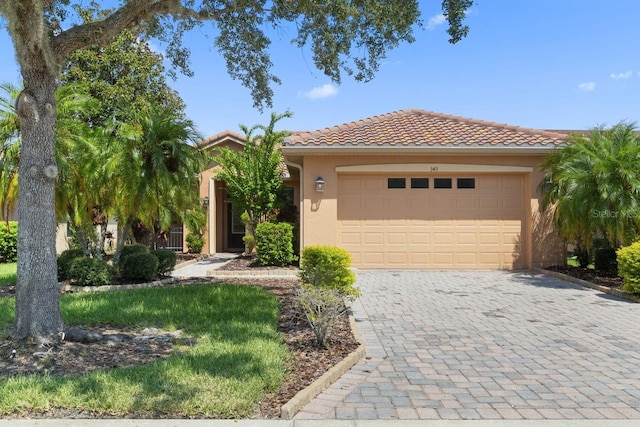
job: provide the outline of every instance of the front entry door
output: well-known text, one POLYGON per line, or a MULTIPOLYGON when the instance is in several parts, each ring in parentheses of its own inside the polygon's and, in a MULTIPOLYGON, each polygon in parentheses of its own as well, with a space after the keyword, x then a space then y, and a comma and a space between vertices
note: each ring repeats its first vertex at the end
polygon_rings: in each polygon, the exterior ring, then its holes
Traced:
POLYGON ((233 204, 229 202, 227 205, 227 238, 228 250, 243 250, 244 248, 243 238, 245 234, 245 227, 241 220, 241 213, 233 208, 233 204))

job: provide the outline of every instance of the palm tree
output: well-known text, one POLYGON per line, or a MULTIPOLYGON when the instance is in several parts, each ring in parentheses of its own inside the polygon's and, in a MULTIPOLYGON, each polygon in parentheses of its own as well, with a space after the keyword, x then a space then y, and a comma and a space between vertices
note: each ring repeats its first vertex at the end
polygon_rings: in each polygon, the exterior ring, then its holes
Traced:
POLYGON ((184 220, 185 213, 199 205, 199 175, 205 165, 206 157, 195 145, 201 138, 190 121, 170 110, 149 108, 139 115, 133 123, 120 124, 117 131, 118 141, 117 155, 112 156, 109 167, 117 183, 116 205, 115 209, 119 222, 118 241, 113 263, 116 263, 125 240, 131 231, 132 224, 136 218, 149 229, 157 228, 166 232, 175 220, 184 220))
POLYGON ((0 221, 7 222, 7 228, 9 216, 15 209, 18 195, 17 190, 20 137, 19 128, 19 121, 14 109, 15 101, 20 93, 20 89, 8 83, 0 84, 0 90, 4 91, 4 96, 0 96, 0 221))
POLYGON ((554 207, 554 219, 559 232, 562 237, 581 246, 588 252, 594 238, 603 237, 611 248, 617 248, 636 239, 640 232, 640 140, 634 124, 622 122, 609 129, 599 127, 591 130, 586 138, 577 134, 570 137, 568 145, 551 154, 542 165, 547 174, 540 186, 545 192, 542 207, 554 207))

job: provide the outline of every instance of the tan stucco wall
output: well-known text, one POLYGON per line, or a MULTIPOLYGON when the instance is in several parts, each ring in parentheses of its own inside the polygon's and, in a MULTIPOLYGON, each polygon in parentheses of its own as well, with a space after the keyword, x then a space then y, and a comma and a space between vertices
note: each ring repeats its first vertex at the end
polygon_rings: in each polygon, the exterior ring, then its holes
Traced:
POLYGON ((522 249, 522 253, 527 259, 526 266, 540 266, 552 260, 560 260, 562 253, 559 245, 550 227, 549 220, 538 212, 540 194, 537 188, 544 175, 539 167, 545 155, 442 155, 426 156, 413 154, 388 156, 378 155, 365 156, 361 155, 320 155, 308 156, 304 158, 303 176, 304 188, 302 217, 304 234, 303 239, 303 246, 319 244, 335 245, 337 241, 338 215, 338 174, 336 167, 360 165, 415 164, 446 165, 450 164, 469 165, 487 165, 525 167, 532 168, 531 172, 524 173, 529 189, 523 197, 530 199, 531 212, 527 212, 523 232, 527 234, 521 240, 526 247, 522 249), (325 181, 325 191, 321 193, 315 191, 315 181, 320 175, 325 181))

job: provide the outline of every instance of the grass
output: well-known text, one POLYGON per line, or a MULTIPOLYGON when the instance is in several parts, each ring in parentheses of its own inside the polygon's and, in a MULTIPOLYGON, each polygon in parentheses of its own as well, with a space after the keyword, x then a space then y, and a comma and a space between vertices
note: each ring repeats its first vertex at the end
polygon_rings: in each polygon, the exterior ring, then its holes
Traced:
MULTIPOLYGON (((79 377, 59 378, 36 376, 23 376, 0 381, 0 415, 16 414, 26 410, 44 410, 55 407, 70 410, 89 411, 99 416, 120 416, 132 413, 189 417, 234 418, 250 416, 257 402, 268 392, 278 388, 285 378, 288 354, 277 330, 278 303, 275 297, 259 287, 224 285, 198 285, 181 288, 160 288, 99 293, 62 295, 61 310, 66 324, 99 325, 108 324, 116 326, 141 328, 153 326, 169 330, 181 329, 184 334, 199 338, 196 346, 179 348, 172 357, 149 365, 89 373, 79 377)), ((0 328, 13 318, 13 299, 0 299, 0 328)))
MULTIPOLYGON (((567 265, 571 267, 578 267, 580 266, 576 256, 572 257, 568 257, 567 260, 567 265)), ((593 263, 590 263, 586 268, 593 269, 595 268, 593 263)))
POLYGON ((0 264, 0 286, 12 285, 16 283, 16 275, 17 263, 6 263, 4 264, 0 264))

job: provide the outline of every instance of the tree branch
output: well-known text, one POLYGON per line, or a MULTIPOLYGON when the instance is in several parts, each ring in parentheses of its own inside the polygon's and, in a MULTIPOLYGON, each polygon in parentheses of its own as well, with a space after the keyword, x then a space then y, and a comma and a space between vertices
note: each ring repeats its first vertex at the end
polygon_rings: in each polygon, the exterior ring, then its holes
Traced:
POLYGON ((213 12, 205 10, 200 11, 183 6, 180 0, 134 0, 128 2, 103 20, 73 27, 63 32, 52 40, 53 49, 58 58, 64 58, 73 51, 92 45, 106 45, 119 33, 135 24, 152 17, 162 15, 173 15, 202 21, 215 19, 225 12, 225 9, 213 12))

